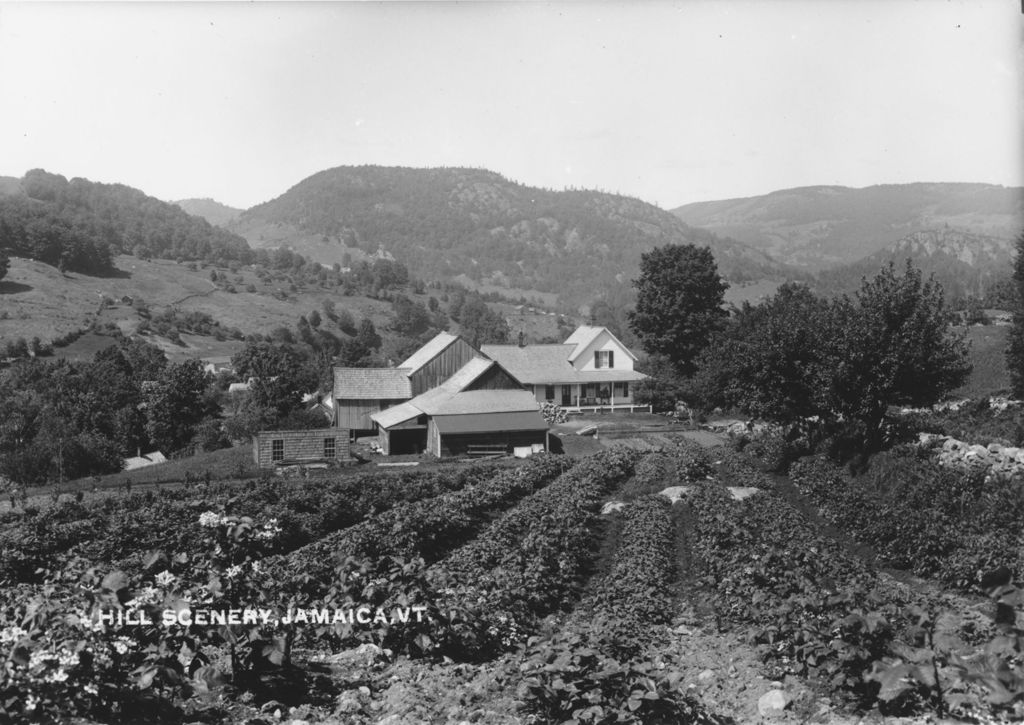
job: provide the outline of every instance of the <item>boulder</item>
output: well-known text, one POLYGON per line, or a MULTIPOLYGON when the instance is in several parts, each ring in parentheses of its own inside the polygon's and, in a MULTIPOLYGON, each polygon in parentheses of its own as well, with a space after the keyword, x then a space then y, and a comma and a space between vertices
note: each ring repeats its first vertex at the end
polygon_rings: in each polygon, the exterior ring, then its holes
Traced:
POLYGON ((620 511, 625 505, 625 503, 620 501, 609 501, 604 504, 601 511, 601 515, 607 515, 613 512, 620 511))
POLYGON ((667 497, 673 504, 681 499, 692 491, 692 487, 688 486, 674 486, 661 490, 660 495, 667 497))
POLYGON ((789 706, 792 701, 791 697, 784 691, 780 689, 773 689, 761 696, 758 701, 758 712, 763 717, 770 717, 774 715, 779 715, 789 706))

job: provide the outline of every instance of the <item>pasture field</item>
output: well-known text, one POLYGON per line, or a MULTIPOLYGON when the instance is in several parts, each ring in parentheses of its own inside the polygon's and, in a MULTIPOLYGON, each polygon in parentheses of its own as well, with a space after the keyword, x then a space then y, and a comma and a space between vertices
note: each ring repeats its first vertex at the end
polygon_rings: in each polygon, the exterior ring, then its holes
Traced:
POLYGON ((1004 325, 975 325, 964 328, 958 328, 966 333, 966 338, 970 345, 970 360, 973 366, 972 372, 966 384, 952 394, 958 397, 977 398, 1008 390, 1010 385, 1005 356, 1010 326, 1004 325))
POLYGON ((858 479, 820 460, 801 462, 790 479, 765 473, 758 461, 727 446, 706 448, 679 435, 652 435, 659 447, 634 445, 639 436, 606 439, 595 454, 451 464, 400 471, 369 470, 305 479, 196 480, 163 489, 7 512, 0 516, 0 651, 4 658, 0 713, 14 723, 73 717, 85 722, 364 723, 472 722, 477 723, 804 723, 1013 721, 1024 715, 1022 598, 1011 582, 1023 563, 1015 559, 1024 494, 1008 485, 994 499, 972 478, 946 497, 931 465, 895 451, 858 479), (870 519, 870 548, 855 545, 861 508, 870 519), (906 566, 915 576, 895 579, 885 566, 906 566), (958 576, 974 567, 989 579, 958 576), (937 520, 949 535, 935 539, 937 520))

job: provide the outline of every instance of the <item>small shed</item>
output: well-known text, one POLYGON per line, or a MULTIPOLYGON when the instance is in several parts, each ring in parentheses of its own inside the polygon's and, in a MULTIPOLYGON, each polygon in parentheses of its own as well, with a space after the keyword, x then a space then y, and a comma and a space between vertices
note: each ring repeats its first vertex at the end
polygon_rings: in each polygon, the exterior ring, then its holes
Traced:
POLYGON ((334 428, 298 430, 260 431, 253 439, 254 460, 259 468, 269 468, 277 466, 322 464, 328 466, 331 462, 348 460, 350 456, 349 430, 334 428))

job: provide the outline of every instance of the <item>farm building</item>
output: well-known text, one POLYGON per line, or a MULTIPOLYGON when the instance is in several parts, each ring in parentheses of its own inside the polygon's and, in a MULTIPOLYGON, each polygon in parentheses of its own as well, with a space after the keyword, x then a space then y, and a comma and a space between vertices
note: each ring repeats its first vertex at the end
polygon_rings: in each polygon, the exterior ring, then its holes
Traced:
POLYGON ((441 384, 480 353, 460 337, 446 332, 441 332, 420 348, 407 359, 395 368, 334 368, 335 426, 351 429, 354 435, 376 431, 376 426, 371 418, 373 414, 392 407, 441 384))
POLYGON ((440 385, 451 377, 479 353, 475 348, 459 336, 445 332, 441 332, 424 345, 398 366, 399 369, 405 369, 411 386, 411 397, 415 396, 440 385))
POLYGON ((568 410, 609 409, 632 410, 637 407, 634 400, 635 385, 648 376, 634 370, 635 355, 605 327, 580 326, 561 344, 515 345, 481 345, 483 354, 500 363, 516 378, 532 391, 537 402, 553 401, 568 410))
POLYGON ((335 428, 307 430, 260 431, 253 439, 254 459, 259 468, 290 465, 326 465, 333 461, 348 460, 350 449, 348 430, 335 428))
POLYGON ((541 415, 536 401, 501 364, 478 355, 468 361, 441 384, 422 393, 408 401, 370 416, 379 428, 379 445, 385 454, 419 453, 426 452, 438 456, 495 453, 511 453, 513 448, 537 445, 547 449, 547 424, 541 415))
POLYGON ((333 370, 334 386, 334 422, 337 427, 351 430, 354 434, 360 432, 372 432, 376 427, 370 416, 408 400, 413 396, 411 383, 406 368, 350 368, 338 367, 333 370))

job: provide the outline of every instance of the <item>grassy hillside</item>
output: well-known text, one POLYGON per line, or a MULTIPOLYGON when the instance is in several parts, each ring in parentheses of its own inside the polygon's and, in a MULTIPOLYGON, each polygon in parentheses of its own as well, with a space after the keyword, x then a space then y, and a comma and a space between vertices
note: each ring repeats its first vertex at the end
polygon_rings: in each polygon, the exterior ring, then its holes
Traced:
POLYGON ((1010 385, 1005 357, 1005 353, 1010 327, 1006 326, 987 325, 966 327, 966 335, 970 345, 970 359, 973 365, 973 370, 966 384, 954 392, 955 396, 977 398, 1008 390, 1010 385))
POLYGON ((482 169, 418 169, 371 167, 340 167, 315 174, 277 198, 246 211, 230 228, 258 248, 285 246, 324 264, 341 263, 384 250, 425 278, 446 280, 464 276, 476 283, 511 290, 548 292, 575 306, 592 301, 601 288, 629 285, 637 271, 641 252, 669 243, 695 243, 712 247, 724 276, 732 280, 785 279, 791 272, 760 251, 688 226, 671 214, 637 199, 587 190, 555 191, 524 186, 482 169))
MULTIPOLYGON (((227 292, 224 284, 210 282, 212 266, 180 264, 169 260, 144 261, 130 256, 115 257, 118 276, 94 277, 73 273, 62 274, 52 266, 20 258, 12 258, 9 274, 0 283, 0 344, 21 337, 28 339, 37 336, 45 342, 74 331, 96 326, 114 325, 129 335, 141 323, 140 302, 153 312, 172 307, 182 312, 201 311, 209 314, 226 328, 236 328, 246 333, 267 333, 279 326, 294 327, 300 316, 321 308, 324 299, 333 299, 339 310, 346 309, 357 319, 368 316, 377 325, 384 326, 392 310, 388 303, 363 297, 345 297, 325 289, 302 289, 281 298, 287 287, 282 281, 263 283, 248 266, 235 273, 222 269, 237 292, 227 292), (121 301, 126 296, 133 298, 131 303, 121 301), (100 310, 103 298, 109 302, 100 310), (256 291, 245 291, 250 284, 256 291)), ((240 345, 237 341, 219 341, 210 336, 182 335, 183 346, 152 336, 152 341, 160 345, 171 358, 229 355, 240 345)), ((56 354, 79 359, 89 358, 110 339, 87 335, 56 354)))
POLYGON ((949 227, 972 233, 1011 239, 1024 227, 1024 188, 981 184, 919 183, 898 185, 881 185, 858 189, 836 186, 807 187, 778 191, 763 196, 688 204, 674 209, 673 213, 686 223, 737 239, 784 262, 814 271, 855 261, 881 250, 914 232, 949 227))

